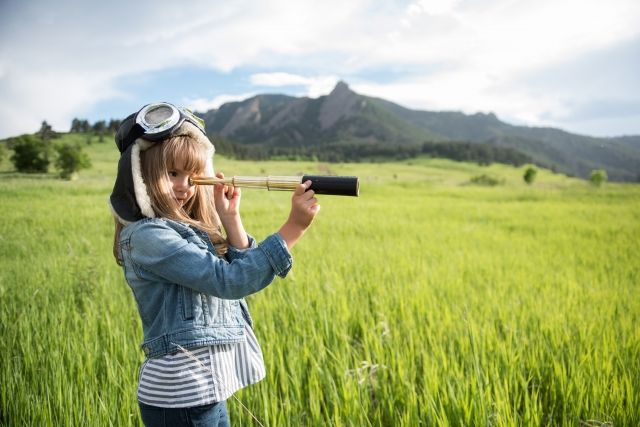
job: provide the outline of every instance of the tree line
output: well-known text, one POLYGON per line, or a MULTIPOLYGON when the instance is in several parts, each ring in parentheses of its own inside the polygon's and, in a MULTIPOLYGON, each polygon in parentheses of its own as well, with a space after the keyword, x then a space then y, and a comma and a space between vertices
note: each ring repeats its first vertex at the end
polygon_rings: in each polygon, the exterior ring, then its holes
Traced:
POLYGON ((84 119, 74 118, 71 124, 70 133, 93 133, 97 134, 112 133, 116 133, 121 124, 123 120, 117 119, 112 119, 108 121, 103 120, 97 121, 91 125, 88 120, 84 119))
MULTIPOLYGON (((275 158, 302 159, 312 159, 329 162, 352 162, 388 160, 400 160, 412 158, 422 155, 459 161, 475 162, 484 165, 499 163, 519 166, 533 162, 530 157, 512 148, 495 146, 489 143, 474 143, 463 141, 434 142, 430 141, 414 144, 387 144, 379 142, 345 141, 330 143, 317 143, 309 145, 289 146, 238 143, 214 135, 210 135, 216 146, 217 152, 240 160, 265 160, 275 158)), ((103 142, 103 135, 116 133, 123 120, 115 119, 98 121, 92 124, 86 119, 73 118, 70 133, 94 134, 100 136, 100 142, 103 142)))
POLYGON ((357 141, 319 144, 306 146, 286 147, 255 144, 241 144, 221 138, 213 137, 214 141, 219 153, 242 160, 264 160, 272 158, 309 159, 315 159, 328 162, 352 162, 390 160, 400 160, 412 158, 422 155, 459 161, 475 162, 482 165, 488 165, 494 163, 500 163, 518 166, 533 162, 529 156, 509 147, 501 147, 489 144, 456 141, 440 142, 425 142, 421 144, 388 144, 357 141))
MULTIPOLYGON (((475 143, 460 141, 434 142, 428 141, 418 144, 385 144, 378 142, 351 141, 347 142, 321 143, 305 146, 282 146, 239 143, 215 136, 210 136, 216 147, 218 153, 240 160, 263 160, 274 159, 307 160, 330 162, 350 162, 400 160, 412 158, 422 155, 438 158, 445 158, 457 161, 475 162, 481 165, 489 165, 493 163, 509 164, 517 167, 534 163, 530 157, 510 147, 503 147, 487 143, 475 143)), ((60 176, 66 179, 72 179, 79 170, 91 167, 89 157, 84 153, 80 144, 52 143, 62 135, 56 131, 44 120, 36 133, 7 139, 4 144, 0 144, 0 162, 5 156, 5 148, 13 151, 11 159, 17 171, 29 173, 47 173, 51 162, 60 172, 60 176)), ((122 121, 114 118, 108 122, 103 120, 91 124, 86 120, 73 118, 70 133, 87 134, 87 144, 91 144, 91 136, 99 135, 98 142, 103 142, 105 133, 114 134, 118 129, 122 121)), ((589 179, 593 185, 599 186, 607 181, 606 170, 593 170, 589 179)), ((498 185, 499 183, 484 175, 472 179, 471 183, 482 185, 498 185)), ((527 184, 532 184, 536 177, 537 169, 529 166, 522 177, 527 184)))

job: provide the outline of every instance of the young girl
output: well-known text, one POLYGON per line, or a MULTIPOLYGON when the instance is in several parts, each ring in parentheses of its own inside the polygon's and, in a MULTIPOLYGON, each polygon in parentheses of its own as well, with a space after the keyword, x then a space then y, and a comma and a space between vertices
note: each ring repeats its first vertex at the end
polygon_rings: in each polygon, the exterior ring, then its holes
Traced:
POLYGON ((109 203, 116 220, 114 254, 134 295, 143 326, 144 338, 142 346, 146 359, 141 368, 137 394, 143 422, 148 426, 170 426, 193 425, 229 426, 225 400, 239 389, 259 381, 266 375, 261 351, 252 329, 252 320, 243 297, 259 291, 271 283, 276 275, 284 278, 292 265, 290 250, 302 236, 320 209, 312 190, 307 190, 311 181, 299 185, 293 194, 289 217, 279 230, 258 244, 245 231, 240 216, 241 189, 228 186, 191 186, 190 176, 213 175, 212 158, 214 148, 206 136, 201 121, 188 111, 166 103, 149 104, 124 120, 116 136, 116 142, 121 153, 117 178, 109 203), (226 238, 222 236, 220 225, 225 230, 226 238))

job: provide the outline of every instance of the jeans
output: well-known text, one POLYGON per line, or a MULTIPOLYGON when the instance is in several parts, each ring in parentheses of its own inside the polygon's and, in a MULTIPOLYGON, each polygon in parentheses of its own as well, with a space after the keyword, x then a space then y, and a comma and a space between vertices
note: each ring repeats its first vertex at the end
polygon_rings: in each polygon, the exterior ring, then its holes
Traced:
POLYGON ((183 426, 187 427, 230 427, 229 419, 225 401, 221 401, 212 404, 194 407, 184 408, 164 408, 152 406, 139 402, 142 419, 146 427, 179 427, 183 426))

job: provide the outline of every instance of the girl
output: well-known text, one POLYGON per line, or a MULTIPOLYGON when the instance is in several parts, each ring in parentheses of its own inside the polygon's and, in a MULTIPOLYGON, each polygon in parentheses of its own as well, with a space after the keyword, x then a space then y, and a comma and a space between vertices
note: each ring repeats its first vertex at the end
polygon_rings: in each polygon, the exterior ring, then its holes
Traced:
POLYGON ((252 320, 243 297, 259 291, 271 283, 276 275, 284 278, 292 265, 290 250, 303 235, 320 208, 308 181, 298 186, 293 195, 289 217, 279 230, 258 244, 245 231, 240 216, 241 189, 220 185, 214 187, 190 185, 190 176, 213 174, 212 159, 214 148, 206 136, 202 122, 188 111, 166 103, 149 104, 124 120, 116 136, 116 142, 121 153, 116 182, 109 202, 116 221, 114 254, 135 297, 144 333, 143 350, 147 358, 141 367, 137 394, 143 422, 148 426, 165 426, 196 425, 229 426, 225 400, 239 389, 259 381, 266 375, 261 351, 252 329, 252 320), (227 238, 220 233, 223 227, 227 238))

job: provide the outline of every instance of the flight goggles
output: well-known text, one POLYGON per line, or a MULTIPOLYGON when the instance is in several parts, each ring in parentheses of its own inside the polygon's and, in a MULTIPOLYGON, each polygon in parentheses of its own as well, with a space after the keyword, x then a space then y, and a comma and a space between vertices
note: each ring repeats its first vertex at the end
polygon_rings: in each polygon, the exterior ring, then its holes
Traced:
POLYGON ((158 141, 164 139, 183 124, 185 120, 195 125, 205 134, 205 125, 203 120, 195 115, 189 110, 183 107, 177 107, 172 104, 164 102, 145 105, 136 115, 135 122, 138 128, 137 130, 143 138, 152 141, 158 141))

